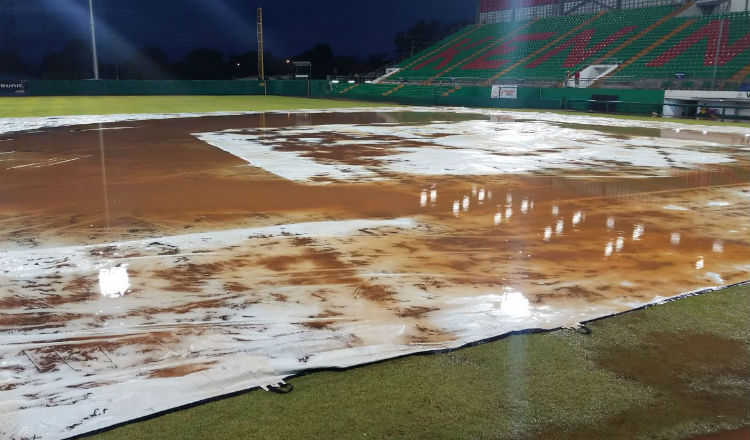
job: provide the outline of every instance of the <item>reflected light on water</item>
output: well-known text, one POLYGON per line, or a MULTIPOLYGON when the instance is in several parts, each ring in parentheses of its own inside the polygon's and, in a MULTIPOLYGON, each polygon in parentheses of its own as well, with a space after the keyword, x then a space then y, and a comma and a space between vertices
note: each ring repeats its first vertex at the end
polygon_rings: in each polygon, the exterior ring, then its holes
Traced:
POLYGON ((610 217, 612 216, 606 218, 606 225, 608 229, 613 229, 615 226, 615 221, 614 217, 610 217))
POLYGON ((604 255, 607 256, 607 257, 612 255, 614 247, 613 243, 611 240, 605 244, 605 248, 604 255))
POLYGON ((715 240, 712 245, 712 251, 716 253, 720 253, 723 252, 724 249, 722 240, 715 240))
POLYGON ((676 246, 680 244, 681 237, 681 233, 677 232, 672 232, 670 236, 670 243, 674 246, 676 246))
POLYGON ((555 233, 558 235, 562 234, 564 229, 564 221, 562 220, 558 220, 555 227, 555 233))
POLYGON ((468 210, 470 206, 470 199, 468 195, 465 195, 462 200, 461 206, 462 206, 463 211, 468 211, 468 210))
POLYGON ((527 214, 529 210, 529 203, 528 199, 523 199, 521 202, 521 211, 523 214, 527 214))
POLYGON ((495 226, 499 225, 502 220, 502 214, 498 212, 493 217, 493 222, 495 226))
POLYGON ((420 194, 420 207, 425 207, 427 204, 427 192, 426 190, 422 190, 420 194))
POLYGON ((123 265, 115 267, 100 269, 98 278, 101 296, 115 298, 123 297, 129 288, 130 287, 129 278, 127 271, 127 265, 123 265))
POLYGON ((434 205, 436 203, 437 197, 437 190, 433 188, 433 189, 430 190, 430 201, 431 205, 434 205))
POLYGON ((557 205, 553 205, 551 209, 551 212, 553 216, 558 216, 559 214, 559 207, 557 205))
POLYGON ((502 295, 500 302, 500 311, 507 315, 517 317, 523 317, 531 315, 531 311, 528 299, 520 292, 514 290, 510 290, 502 295))
POLYGON ((624 246, 624 237, 620 236, 618 236, 615 243, 615 251, 617 252, 621 252, 624 246))
POLYGON ((545 241, 549 241, 551 237, 552 233, 552 229, 550 226, 546 226, 544 230, 543 240, 545 241))
POLYGON ((581 211, 576 211, 572 217, 572 224, 573 226, 577 226, 581 221, 583 217, 583 215, 581 211))
POLYGON ((454 216, 458 216, 460 211, 460 203, 458 200, 454 200, 452 206, 452 211, 454 216))
POLYGON ((701 255, 698 260, 697 260, 695 264, 695 268, 699 270, 704 268, 704 259, 701 255))
POLYGON ((645 228, 643 224, 636 224, 633 231, 632 235, 632 239, 635 241, 639 241, 643 235, 645 228))

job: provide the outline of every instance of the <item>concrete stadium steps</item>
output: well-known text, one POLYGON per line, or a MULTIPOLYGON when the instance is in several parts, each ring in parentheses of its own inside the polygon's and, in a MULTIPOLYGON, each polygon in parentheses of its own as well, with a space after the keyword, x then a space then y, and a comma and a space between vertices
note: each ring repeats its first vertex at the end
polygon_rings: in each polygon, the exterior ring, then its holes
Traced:
POLYGON ((692 3, 681 6, 661 6, 557 17, 549 17, 531 21, 495 23, 468 27, 421 52, 400 65, 401 69, 392 80, 432 84, 446 78, 464 83, 474 81, 487 85, 497 80, 510 82, 533 81, 561 82, 567 73, 572 73, 592 64, 601 64, 613 61, 623 64, 605 79, 629 80, 673 78, 675 73, 684 72, 690 77, 704 79, 712 76, 714 60, 708 56, 718 52, 708 47, 707 42, 719 42, 716 78, 722 81, 741 82, 747 75, 737 73, 747 66, 750 20, 747 13, 732 13, 695 18, 682 16, 692 3), (661 55, 670 49, 675 56, 661 55))
POLYGON ((399 64, 400 72, 398 72, 399 76, 415 76, 409 72, 411 70, 420 70, 413 68, 438 53, 447 49, 463 39, 473 40, 473 36, 481 27, 474 25, 470 25, 463 29, 457 33, 447 37, 424 50, 405 60, 399 64))
POLYGON ((426 81, 459 64, 477 52, 491 45, 501 36, 511 31, 518 24, 503 23, 474 27, 470 33, 461 33, 458 38, 452 40, 449 44, 443 45, 419 58, 418 62, 401 64, 401 70, 396 74, 396 78, 405 80, 426 81))
POLYGON ((684 73, 688 80, 697 81, 711 79, 715 71, 716 78, 723 79, 733 78, 737 73, 747 66, 750 55, 750 15, 746 13, 729 13, 725 14, 705 16, 694 19, 676 18, 670 21, 681 21, 680 29, 665 36, 650 50, 643 54, 636 60, 616 73, 620 76, 634 78, 674 78, 675 73, 684 73), (717 42, 719 47, 717 53, 717 42))
MULTIPOLYGON (((534 52, 505 69, 504 69, 487 79, 484 84, 489 86, 495 80, 505 76, 519 67, 525 65, 574 34, 578 31, 586 27, 600 17, 604 13, 599 13, 592 16, 583 16, 586 20, 571 28, 569 24, 563 19, 571 17, 556 17, 556 24, 560 24, 569 29, 561 35, 534 52)), ((516 78, 528 78, 530 70, 517 72, 516 78)), ((555 78, 563 78, 565 74, 565 70, 562 75, 555 78)), ((544 75, 534 75, 536 76, 543 76, 544 75)), ((514 75, 508 75, 512 77, 514 75)))
MULTIPOLYGON (((489 33, 493 36, 502 35, 501 37, 493 40, 488 44, 486 44, 480 49, 474 51, 462 60, 453 64, 446 69, 440 72, 429 79, 425 84, 430 84, 437 78, 442 76, 443 77, 455 69, 460 66, 464 66, 483 55, 492 49, 496 48, 524 30, 536 21, 536 18, 534 20, 522 23, 518 23, 515 28, 511 27, 503 32, 497 29, 485 29, 485 32, 489 33)), ((459 74, 458 76, 463 76, 463 74, 459 74)))
POLYGON ((506 76, 526 79, 541 78, 564 78, 567 72, 579 71, 589 65, 598 63, 607 59, 604 55, 612 54, 618 47, 623 47, 622 42, 629 40, 638 47, 638 39, 632 39, 647 29, 651 28, 659 18, 672 12, 674 8, 667 6, 649 7, 651 8, 630 9, 608 12, 580 27, 566 38, 561 40, 536 57, 506 73, 506 76))
MULTIPOLYGON (((687 27, 694 23, 697 19, 691 18, 683 20, 672 20, 657 28, 655 32, 651 33, 649 37, 643 38, 642 44, 648 44, 639 51, 631 55, 633 51, 637 50, 637 47, 629 48, 622 53, 622 55, 629 55, 625 62, 620 65, 616 70, 610 73, 609 77, 616 77, 623 70, 662 44, 687 27)), ((600 81, 596 81, 592 86, 597 86, 600 81)))
MULTIPOLYGON (((650 33, 656 28, 661 26, 670 19, 678 16, 683 12, 693 6, 694 2, 689 2, 677 8, 669 8, 673 10, 661 16, 661 18, 642 29, 636 34, 621 43, 591 63, 594 64, 602 64, 614 58, 623 60, 628 59, 631 54, 636 52, 658 37, 659 33, 650 33)), ((657 8, 644 8, 643 12, 647 14, 652 13, 657 15, 662 11, 658 10, 663 7, 657 8)))
POLYGON ((382 84, 360 83, 339 92, 340 95, 348 95, 352 97, 360 96, 367 97, 373 97, 382 96, 395 87, 391 84, 382 84))

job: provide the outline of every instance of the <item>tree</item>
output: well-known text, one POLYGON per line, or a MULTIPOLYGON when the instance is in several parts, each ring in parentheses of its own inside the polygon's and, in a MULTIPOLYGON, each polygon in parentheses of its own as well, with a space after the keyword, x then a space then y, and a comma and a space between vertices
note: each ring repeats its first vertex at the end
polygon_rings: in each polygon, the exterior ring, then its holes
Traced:
POLYGON ((230 56, 230 66, 232 69, 232 78, 244 78, 257 77, 257 51, 249 51, 242 54, 230 56))
POLYGON ((174 68, 167 58, 166 54, 159 49, 153 46, 144 46, 134 53, 132 57, 122 64, 119 75, 122 79, 169 79, 174 77, 174 68))
POLYGON ((363 68, 365 72, 373 72, 389 63, 391 60, 386 52, 380 52, 378 53, 370 54, 366 59, 363 64, 363 68))
POLYGON ((16 51, 5 50, 0 52, 0 79, 4 76, 12 77, 21 75, 27 75, 29 71, 28 67, 16 51))
POLYGON ((75 39, 68 42, 60 53, 49 53, 44 55, 41 66, 41 73, 43 78, 54 79, 81 79, 93 77, 90 46, 84 41, 79 39, 75 39))
POLYGON ((466 22, 460 22, 449 24, 444 24, 434 20, 429 22, 421 21, 406 31, 398 32, 394 39, 397 58, 401 59, 412 55, 422 49, 429 44, 438 40, 446 36, 455 31, 457 27, 466 25, 466 22))
POLYGON ((227 64, 223 61, 223 56, 222 52, 214 49, 201 48, 193 50, 186 55, 182 68, 183 77, 187 79, 225 79, 231 76, 231 70, 227 64))
POLYGON ((319 43, 307 50, 293 57, 293 60, 299 60, 310 61, 312 64, 312 70, 313 76, 321 77, 333 73, 334 65, 334 56, 333 51, 329 45, 319 43))

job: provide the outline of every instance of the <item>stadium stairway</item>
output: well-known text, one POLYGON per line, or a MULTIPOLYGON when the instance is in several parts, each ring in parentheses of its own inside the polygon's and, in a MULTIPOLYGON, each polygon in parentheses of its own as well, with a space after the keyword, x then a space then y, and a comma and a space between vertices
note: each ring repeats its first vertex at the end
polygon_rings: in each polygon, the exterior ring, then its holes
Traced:
POLYGON ((357 83, 337 91, 337 93, 342 94, 344 94, 355 88, 360 85, 357 83))
POLYGON ((658 78, 662 79, 673 78, 676 72, 684 73, 685 77, 681 84, 681 88, 712 88, 715 82, 727 80, 747 66, 750 53, 750 13, 723 13, 688 19, 681 17, 670 20, 670 22, 690 23, 683 26, 680 32, 670 32, 671 38, 660 39, 662 43, 621 69, 619 73, 622 77, 636 80, 658 78))
POLYGON ((392 94, 396 92, 404 87, 404 84, 400 84, 395 87, 389 90, 382 94, 382 96, 387 96, 392 94))
POLYGON ((430 96, 459 96, 463 91, 458 86, 482 85, 486 87, 499 80, 531 86, 560 86, 565 75, 598 64, 615 64, 617 68, 592 82, 591 87, 597 87, 616 79, 627 85, 657 87, 657 83, 671 86, 677 73, 685 73, 685 79, 676 81, 681 88, 714 86, 718 83, 735 89, 734 83, 747 82, 750 72, 746 55, 750 55, 750 13, 728 13, 689 17, 684 14, 693 7, 693 1, 678 6, 664 5, 541 18, 516 22, 502 22, 468 26, 427 48, 399 65, 399 74, 382 83, 382 89, 368 83, 357 86, 341 85, 333 90, 339 93, 377 97, 392 96, 426 99, 430 96), (428 86, 437 87, 433 90, 418 88, 428 86))
POLYGON ((605 13, 602 11, 593 16, 587 20, 579 24, 553 40, 549 43, 540 48, 508 67, 502 70, 484 81, 483 85, 487 86, 491 85, 494 80, 503 76, 507 73, 524 64, 533 59, 547 50, 566 39, 581 29, 582 29, 595 21, 605 13))
POLYGON ((406 60, 399 65, 400 71, 404 71, 423 61, 429 57, 442 51, 464 38, 467 38, 477 30, 480 27, 476 25, 470 25, 462 31, 453 36, 450 36, 435 44, 432 50, 428 49, 406 60))
POLYGON ((683 5, 675 9, 670 13, 661 17, 660 19, 652 23, 648 26, 604 54, 593 62, 592 64, 600 64, 612 58, 624 49, 624 48, 633 44, 638 40, 642 39, 644 36, 663 24, 670 19, 679 15, 692 6, 695 2, 688 2, 683 5))
MULTIPOLYGON (((590 86, 596 88, 607 78, 614 77, 618 73, 646 55, 680 32, 694 23, 697 19, 688 19, 651 44, 622 63, 614 70, 607 75, 601 78, 599 78, 590 86)), ((651 30, 656 28, 660 25, 655 25, 651 30)), ((643 37, 645 33, 639 37, 643 37)), ((662 23, 666 21, 665 19, 662 23)))
POLYGON ((738 83, 743 82, 750 77, 750 63, 738 71, 727 80, 726 83, 738 83))
POLYGON ((501 38, 495 40, 484 46, 459 62, 452 65, 425 81, 424 84, 430 84, 434 82, 434 80, 450 72, 458 67, 466 64, 477 58, 493 48, 507 41, 517 34, 528 27, 536 21, 536 19, 524 23, 507 33, 501 38))

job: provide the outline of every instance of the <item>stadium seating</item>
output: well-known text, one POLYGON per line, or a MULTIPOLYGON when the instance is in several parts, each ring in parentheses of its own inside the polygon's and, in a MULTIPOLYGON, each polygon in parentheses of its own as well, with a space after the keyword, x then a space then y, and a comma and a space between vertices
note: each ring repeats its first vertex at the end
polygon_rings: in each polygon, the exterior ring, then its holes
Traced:
MULTIPOLYGON (((715 72, 716 78, 723 79, 729 78, 748 65, 750 54, 750 22, 748 14, 736 13, 706 16, 691 20, 689 25, 619 72, 618 76, 638 78, 674 78, 675 74, 681 73, 691 80, 713 78, 715 72)), ((690 20, 690 18, 672 19, 673 22, 684 22, 690 20)))
MULTIPOLYGON (((621 65, 609 76, 622 80, 654 79, 656 86, 665 87, 668 80, 675 80, 675 73, 683 73, 693 87, 707 87, 707 81, 713 81, 714 69, 717 80, 740 84, 750 77, 750 16, 747 12, 702 16, 680 16, 688 6, 660 6, 612 11, 606 13, 560 16, 515 22, 507 22, 468 26, 398 65, 401 70, 387 80, 395 83, 418 83, 422 84, 516 82, 545 80, 562 82, 566 74, 580 70, 592 64, 617 64, 621 65)), ((404 85, 388 94, 429 94, 424 90, 404 85)), ((456 93, 457 89, 449 88, 436 93, 456 93)), ((675 83, 684 88, 686 80, 675 83)))

